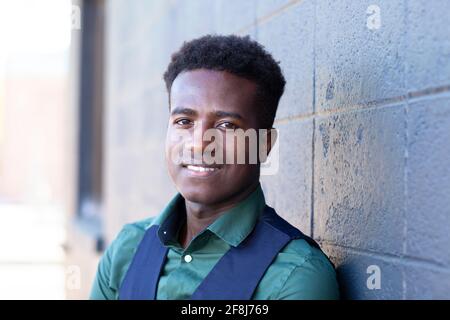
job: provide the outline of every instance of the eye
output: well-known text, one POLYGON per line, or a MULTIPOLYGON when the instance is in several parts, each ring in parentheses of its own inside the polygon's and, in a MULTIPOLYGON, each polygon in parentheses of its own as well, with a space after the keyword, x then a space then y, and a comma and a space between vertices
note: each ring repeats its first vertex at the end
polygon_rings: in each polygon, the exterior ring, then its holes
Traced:
POLYGON ((230 122, 223 122, 219 124, 218 127, 222 129, 236 129, 237 127, 236 125, 230 122))
POLYGON ((179 119, 174 121, 174 124, 181 126, 187 126, 193 123, 188 119, 184 118, 183 119, 179 119))

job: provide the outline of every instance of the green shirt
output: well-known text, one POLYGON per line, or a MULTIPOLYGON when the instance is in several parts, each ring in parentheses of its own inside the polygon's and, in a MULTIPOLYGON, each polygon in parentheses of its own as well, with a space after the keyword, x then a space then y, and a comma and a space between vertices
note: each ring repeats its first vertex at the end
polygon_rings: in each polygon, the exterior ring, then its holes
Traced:
MULTIPOLYGON (((169 248, 166 261, 159 279, 156 298, 161 300, 174 299, 188 299, 222 256, 233 246, 238 246, 252 231, 265 205, 263 192, 260 185, 252 194, 236 206, 223 214, 191 241, 186 249, 182 248, 177 240, 180 229, 185 219, 185 211, 178 209, 180 205, 184 205, 184 200, 181 195, 177 194, 159 216, 124 226, 116 238, 107 249, 101 258, 91 293, 90 299, 118 299, 119 289, 138 246, 147 228, 155 224, 159 226, 158 235, 164 245, 169 248)), ((278 254, 261 279, 253 295, 253 300, 286 299, 339 299, 339 294, 335 271, 324 254, 300 238, 289 242, 278 254)))

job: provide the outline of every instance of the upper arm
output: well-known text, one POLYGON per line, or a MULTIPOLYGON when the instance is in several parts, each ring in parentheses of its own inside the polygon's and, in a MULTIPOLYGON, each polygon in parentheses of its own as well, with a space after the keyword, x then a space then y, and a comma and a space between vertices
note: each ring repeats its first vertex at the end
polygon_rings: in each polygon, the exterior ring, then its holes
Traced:
POLYGON ((104 300, 117 299, 120 286, 122 281, 133 258, 135 251, 143 236, 148 225, 152 222, 152 218, 150 218, 131 224, 125 225, 103 254, 98 265, 97 272, 92 287, 90 295, 90 299, 104 300))
POLYGON ((101 258, 98 265, 97 271, 92 287, 90 294, 90 299, 95 300, 110 300, 115 299, 116 294, 115 290, 111 288, 110 284, 111 270, 111 252, 113 249, 111 244, 104 253, 101 258))
POLYGON ((334 300, 339 299, 339 289, 336 277, 336 272, 323 253, 318 253, 307 257, 302 264, 294 267, 284 284, 279 293, 277 299, 282 300, 334 300))

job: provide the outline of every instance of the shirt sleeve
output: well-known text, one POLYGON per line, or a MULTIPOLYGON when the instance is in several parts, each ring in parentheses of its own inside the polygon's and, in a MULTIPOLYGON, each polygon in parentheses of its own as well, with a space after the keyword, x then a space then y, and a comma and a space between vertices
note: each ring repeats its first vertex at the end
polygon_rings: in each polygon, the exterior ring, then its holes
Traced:
POLYGON ((277 298, 279 300, 335 300, 339 299, 339 289, 335 270, 331 264, 322 252, 318 252, 306 257, 304 263, 293 268, 280 291, 277 298))
POLYGON ((145 232, 146 228, 151 222, 153 218, 150 218, 139 222, 125 225, 114 240, 110 244, 100 259, 90 295, 90 299, 95 300, 111 300, 118 299, 118 293, 120 285, 133 258, 137 247, 141 240, 145 232))
POLYGON ((99 263, 94 281, 92 287, 90 295, 90 300, 111 300, 115 299, 116 293, 114 289, 110 285, 110 281, 112 262, 111 256, 114 249, 115 240, 107 249, 102 256, 99 263))

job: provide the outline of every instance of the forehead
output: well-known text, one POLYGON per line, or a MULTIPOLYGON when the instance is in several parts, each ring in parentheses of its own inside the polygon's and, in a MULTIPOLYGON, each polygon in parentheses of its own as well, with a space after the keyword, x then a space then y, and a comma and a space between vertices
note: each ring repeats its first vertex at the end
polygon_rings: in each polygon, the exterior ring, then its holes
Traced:
POLYGON ((192 106, 208 106, 215 109, 232 108, 241 108, 241 111, 246 112, 242 109, 253 109, 251 108, 242 108, 246 105, 248 106, 253 105, 256 93, 257 86, 253 81, 237 76, 225 71, 220 71, 200 69, 184 72, 178 75, 174 81, 171 88, 171 107, 180 104, 187 107, 186 103, 192 106))

